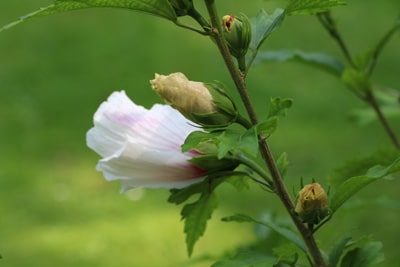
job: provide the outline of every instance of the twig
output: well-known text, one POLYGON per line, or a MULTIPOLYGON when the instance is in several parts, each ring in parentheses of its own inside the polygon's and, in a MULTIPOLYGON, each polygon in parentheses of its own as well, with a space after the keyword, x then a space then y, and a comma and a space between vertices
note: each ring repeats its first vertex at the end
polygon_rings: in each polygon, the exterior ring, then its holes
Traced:
MULTIPOLYGON (((278 169, 274 158, 267 142, 260 135, 260 151, 269 169, 273 179, 275 192, 277 194, 287 210, 304 240, 312 257, 314 266, 325 267, 326 265, 312 233, 293 212, 294 206, 292 201, 283 182, 281 175, 278 169)), ((251 121, 254 125, 258 123, 258 119, 247 89, 243 75, 236 67, 233 61, 228 48, 226 42, 221 34, 222 30, 214 0, 204 0, 211 20, 211 24, 213 28, 213 36, 230 74, 232 79, 234 82, 251 121)))

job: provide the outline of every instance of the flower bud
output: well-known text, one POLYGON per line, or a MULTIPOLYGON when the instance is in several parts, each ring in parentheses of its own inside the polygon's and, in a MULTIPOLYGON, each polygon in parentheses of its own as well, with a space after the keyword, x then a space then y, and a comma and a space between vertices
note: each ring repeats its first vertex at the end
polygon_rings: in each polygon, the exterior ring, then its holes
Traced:
POLYGON ((206 84, 201 82, 191 81, 182 73, 173 73, 169 75, 163 75, 155 74, 155 79, 150 81, 153 90, 154 90, 167 102, 187 118, 196 123, 205 126, 225 126, 234 122, 238 114, 236 108, 224 89, 220 84, 212 83, 206 84))
POLYGON ((329 212, 328 209, 328 199, 327 195, 324 190, 319 183, 313 183, 303 187, 299 192, 295 209, 295 211, 305 223, 318 224, 321 220, 327 216, 329 212))
POLYGON ((244 57, 249 47, 251 39, 251 24, 248 18, 245 16, 236 17, 232 15, 225 15, 222 19, 222 24, 224 32, 223 33, 228 45, 230 52, 234 57, 239 58, 244 57))
POLYGON ((170 3, 174 9, 175 12, 177 16, 183 16, 188 15, 189 12, 194 8, 193 4, 193 0, 169 0, 170 3))

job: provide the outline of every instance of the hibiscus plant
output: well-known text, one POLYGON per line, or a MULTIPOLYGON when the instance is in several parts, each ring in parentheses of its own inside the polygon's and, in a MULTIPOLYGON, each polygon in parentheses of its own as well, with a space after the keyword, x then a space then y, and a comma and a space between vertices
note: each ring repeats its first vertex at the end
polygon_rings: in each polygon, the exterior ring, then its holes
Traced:
POLYGON ((268 250, 260 243, 240 249, 232 255, 223 257, 214 263, 213 267, 232 266, 372 266, 382 261, 381 243, 367 238, 357 239, 347 236, 339 237, 329 249, 317 240, 315 233, 322 230, 343 204, 365 186, 400 171, 400 145, 398 136, 387 118, 387 106, 399 113, 399 90, 389 93, 376 90, 371 78, 382 50, 400 28, 400 19, 378 39, 377 45, 363 53, 355 56, 350 53, 332 14, 334 8, 341 7, 347 3, 339 0, 286 0, 284 6, 269 14, 262 9, 255 17, 250 18, 244 14, 231 14, 220 16, 216 0, 195 1, 191 0, 55 0, 52 5, 29 14, 1 29, 5 30, 19 23, 32 18, 74 10, 96 7, 115 7, 144 12, 168 20, 178 26, 210 39, 210 45, 215 47, 223 59, 235 88, 229 88, 217 81, 192 81, 181 72, 169 74, 155 74, 149 85, 167 104, 154 104, 150 110, 135 103, 122 91, 112 93, 106 101, 100 105, 94 116, 94 126, 87 132, 87 145, 102 157, 96 166, 108 181, 121 180, 122 192, 138 187, 170 189, 169 202, 182 206, 181 216, 183 221, 188 255, 192 255, 195 244, 206 231, 207 222, 219 204, 215 189, 222 184, 230 183, 239 188, 247 187, 248 183, 255 183, 268 194, 275 194, 277 203, 282 203, 292 224, 284 225, 271 219, 257 218, 241 213, 222 218, 227 222, 249 222, 273 232, 287 244, 284 249, 268 250), (393 147, 377 156, 353 162, 352 171, 345 169, 333 179, 326 181, 317 180, 304 184, 300 173, 297 192, 293 194, 284 181, 288 167, 288 157, 285 152, 276 157, 270 146, 270 136, 274 134, 281 119, 286 116, 293 102, 290 98, 270 97, 268 114, 258 115, 250 97, 247 79, 249 71, 253 65, 274 61, 294 61, 327 71, 346 85, 348 89, 369 106, 379 120, 393 147), (270 35, 281 27, 286 17, 299 14, 315 16, 343 53, 345 62, 323 53, 309 53, 298 50, 264 51, 259 50, 270 35), (192 19, 197 26, 183 22, 183 17, 192 19), (195 7, 204 4, 205 11, 201 12, 195 7), (241 102, 234 101, 233 94, 238 94, 241 102), (384 101, 378 98, 385 94, 384 101))

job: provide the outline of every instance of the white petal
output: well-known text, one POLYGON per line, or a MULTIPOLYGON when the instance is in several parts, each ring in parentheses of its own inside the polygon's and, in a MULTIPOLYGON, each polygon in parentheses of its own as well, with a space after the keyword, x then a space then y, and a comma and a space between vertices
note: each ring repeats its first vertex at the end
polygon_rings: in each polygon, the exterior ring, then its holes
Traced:
POLYGON ((183 187, 200 180, 201 176, 205 172, 195 167, 188 161, 189 157, 181 153, 181 146, 189 133, 198 129, 178 112, 169 106, 165 105, 155 105, 149 110, 135 104, 122 92, 114 92, 99 108, 94 117, 94 127, 87 132, 87 145, 103 157, 97 165, 97 169, 103 172, 107 180, 122 180, 123 191, 133 187, 155 187, 176 188, 183 187))

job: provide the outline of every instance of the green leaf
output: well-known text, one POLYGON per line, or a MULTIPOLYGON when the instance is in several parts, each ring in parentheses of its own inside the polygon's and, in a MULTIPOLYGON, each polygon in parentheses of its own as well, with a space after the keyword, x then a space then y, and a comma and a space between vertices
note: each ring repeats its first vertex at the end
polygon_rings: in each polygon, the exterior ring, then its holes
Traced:
MULTIPOLYGON (((364 126, 375 121, 377 121, 378 118, 375 111, 370 107, 370 106, 362 108, 354 109, 349 113, 349 117, 351 121, 358 125, 363 126, 364 126)), ((382 104, 381 107, 381 111, 386 119, 395 119, 395 118, 399 119, 400 117, 400 109, 398 104, 382 104)))
POLYGON ((286 173, 288 168, 289 162, 287 158, 287 153, 285 152, 283 152, 279 157, 277 160, 277 167, 282 177, 285 177, 286 173))
POLYGON ((341 239, 332 247, 332 248, 329 254, 329 256, 328 267, 337 267, 337 265, 348 243, 352 238, 350 237, 345 237, 341 239))
POLYGON ((306 52, 299 50, 277 50, 275 51, 270 51, 260 52, 255 63, 264 62, 293 62, 300 63, 314 67, 332 74, 337 77, 341 77, 342 73, 345 68, 341 61, 329 55, 324 53, 314 52, 306 52))
POLYGON ((266 227, 272 230, 278 234, 284 237, 299 247, 302 251, 306 253, 307 249, 307 248, 303 241, 292 231, 287 228, 282 227, 275 224, 272 221, 268 220, 258 221, 247 215, 241 214, 237 214, 232 216, 222 218, 222 221, 229 222, 250 222, 258 224, 266 227))
POLYGON ((273 252, 278 258, 280 263, 284 264, 282 265, 278 264, 274 265, 274 267, 283 266, 288 266, 286 265, 292 266, 296 266, 299 256, 299 252, 301 253, 297 247, 292 243, 287 243, 273 248, 273 252))
POLYGON ((204 234, 207 225, 207 221, 211 218, 213 211, 217 208, 218 204, 218 200, 215 194, 213 192, 209 193, 203 193, 198 201, 185 205, 181 212, 182 220, 185 220, 184 232, 186 233, 186 240, 188 255, 191 256, 193 251, 194 246, 198 239, 204 234))
POLYGON ((238 252, 235 256, 230 259, 222 260, 215 263, 210 267, 261 267, 274 266, 274 264, 278 260, 274 257, 265 253, 266 252, 247 250, 243 250, 238 252))
POLYGON ((395 148, 391 146, 383 147, 378 150, 372 154, 366 157, 361 158, 352 160, 347 162, 340 167, 333 170, 333 171, 328 177, 329 186, 334 189, 345 181, 351 177, 364 175, 372 166, 379 165, 389 165, 395 161, 395 159, 400 158, 400 151, 395 148))
POLYGON ((60 13, 68 11, 98 7, 118 8, 122 8, 127 9, 149 13, 175 22, 178 19, 173 8, 170 4, 168 0, 55 0, 53 4, 41 9, 26 15, 22 17, 17 21, 11 23, 2 27, 0 31, 8 29, 28 19, 60 13))
POLYGON ((355 65, 358 70, 367 70, 367 69, 371 63, 374 53, 373 49, 368 49, 363 52, 359 54, 353 58, 353 61, 355 65))
POLYGON ((252 39, 250 43, 249 48, 253 51, 257 51, 265 40, 272 32, 278 28, 282 22, 284 18, 284 10, 279 8, 278 8, 270 15, 263 10, 263 9, 258 13, 256 17, 251 19, 252 31, 252 39))
POLYGON ((224 131, 220 136, 216 137, 216 142, 218 149, 218 158, 220 159, 226 156, 230 151, 234 154, 241 152, 252 156, 256 156, 258 152, 258 139, 257 134, 256 127, 252 127, 245 132, 241 133, 237 131, 229 130, 224 131))
POLYGON ((367 185, 373 182, 383 178, 393 173, 400 171, 400 158, 398 158, 390 165, 386 167, 379 166, 375 166, 369 169, 365 175, 357 176, 348 179, 338 186, 334 194, 331 199, 330 207, 333 214, 339 207, 351 197, 360 190, 367 185))
POLYGON ((197 183, 181 189, 171 189, 170 192, 171 194, 169 198, 168 197, 168 202, 177 204, 178 205, 184 202, 190 198, 192 196, 196 194, 202 193, 204 190, 204 182, 200 182, 202 183, 197 183))
POLYGON ((288 98, 271 98, 270 100, 270 104, 268 118, 270 118, 276 116, 284 116, 287 114, 287 110, 292 106, 293 102, 293 100, 288 98))
POLYGON ((341 79, 349 88, 353 90, 359 94, 363 96, 370 90, 371 90, 371 84, 369 79, 367 75, 363 72, 357 70, 351 67, 347 67, 342 74, 341 79))
POLYGON ((359 247, 349 251, 344 257, 341 263, 340 267, 370 267, 375 266, 379 263, 384 262, 384 256, 381 251, 382 247, 382 242, 367 242, 363 247, 359 247))
MULTIPOLYGON (((221 134, 221 132, 217 131, 212 132, 198 131, 194 131, 189 134, 186 139, 184 143, 181 147, 182 148, 182 152, 187 152, 195 148, 198 149, 199 144, 213 139, 221 134)), ((210 152, 208 151, 203 151, 201 148, 207 149, 203 146, 199 149, 203 152, 210 152)))
POLYGON ((277 128, 278 122, 278 118, 276 117, 272 117, 256 125, 257 133, 264 136, 268 136, 272 134, 277 128))
POLYGON ((253 127, 249 129, 242 135, 241 135, 239 143, 240 143, 240 145, 239 149, 243 152, 254 157, 256 157, 256 156, 258 152, 259 142, 257 134, 257 127, 253 127))
POLYGON ((286 8, 286 12, 288 15, 303 14, 311 15, 330 10, 332 8, 345 5, 347 3, 346 2, 338 0, 289 0, 289 3, 286 8))

